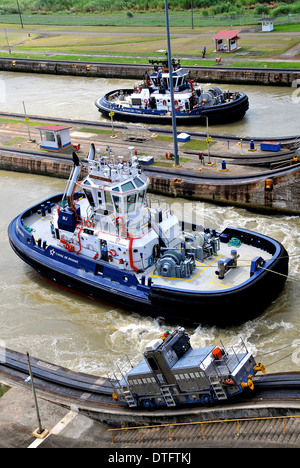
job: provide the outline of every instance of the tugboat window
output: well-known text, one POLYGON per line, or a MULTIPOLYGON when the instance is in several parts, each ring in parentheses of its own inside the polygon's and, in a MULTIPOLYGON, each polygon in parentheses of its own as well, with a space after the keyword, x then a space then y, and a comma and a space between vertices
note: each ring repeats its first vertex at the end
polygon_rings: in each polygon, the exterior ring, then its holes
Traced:
POLYGON ((134 181, 135 184, 138 188, 142 186, 143 184, 144 186, 144 182, 142 182, 139 178, 135 178, 134 181))
POLYGON ((84 194, 85 192, 86 197, 88 200, 90 204, 90 205, 94 207, 95 205, 92 193, 90 190, 84 189, 84 194))
POLYGON ((138 195, 137 204, 137 208, 139 208, 143 205, 145 193, 145 191, 141 191, 143 192, 139 192, 138 195))
POLYGON ((141 174, 140 173, 139 178, 144 181, 145 184, 147 180, 147 176, 144 175, 146 174, 141 174))
POLYGON ((113 207, 113 205, 110 192, 104 191, 105 197, 106 209, 112 211, 113 207))
POLYGON ((116 196, 117 195, 112 195, 113 203, 114 201, 115 210, 118 214, 121 210, 121 201, 120 197, 116 196))
POLYGON ((123 192, 125 192, 130 191, 135 189, 135 188, 132 182, 130 181, 124 184, 122 184, 121 188, 123 192))
POLYGON ((133 212, 135 209, 136 195, 134 194, 127 196, 127 213, 133 212))

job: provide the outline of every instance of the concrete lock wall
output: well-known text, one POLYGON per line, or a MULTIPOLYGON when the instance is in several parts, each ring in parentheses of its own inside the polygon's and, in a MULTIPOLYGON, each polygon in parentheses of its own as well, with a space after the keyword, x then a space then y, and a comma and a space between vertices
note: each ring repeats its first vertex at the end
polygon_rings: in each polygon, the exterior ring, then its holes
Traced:
MULTIPOLYGON (((169 196, 219 203, 238 206, 259 211, 270 211, 300 215, 300 208, 295 201, 299 200, 300 188, 300 168, 298 164, 293 168, 277 173, 272 176, 271 190, 267 188, 266 177, 262 175, 256 178, 232 183, 232 179, 216 181, 208 178, 190 177, 180 178, 171 173, 158 173, 154 171, 147 171, 150 178, 149 192, 159 193, 169 196)), ((72 161, 68 162, 62 162, 48 158, 46 155, 42 157, 33 157, 15 152, 10 154, 0 151, 0 169, 64 178, 68 178, 73 165, 72 161)))
MULTIPOLYGON (((44 60, 22 59, 0 58, 0 71, 14 71, 24 73, 26 72, 65 75, 102 77, 111 78, 121 77, 132 78, 140 78, 152 66, 148 65, 126 64, 100 63, 96 62, 83 62, 44 60)), ((290 86, 294 80, 300 79, 300 71, 294 70, 261 69, 229 68, 225 68, 219 67, 215 68, 194 66, 192 67, 184 67, 190 71, 190 78, 204 82, 242 83, 249 84, 275 85, 290 86)))

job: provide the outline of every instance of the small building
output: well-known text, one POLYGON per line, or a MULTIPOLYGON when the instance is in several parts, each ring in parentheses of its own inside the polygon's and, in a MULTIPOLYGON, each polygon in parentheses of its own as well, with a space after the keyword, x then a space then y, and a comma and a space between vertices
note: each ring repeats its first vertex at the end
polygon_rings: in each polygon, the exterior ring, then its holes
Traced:
POLYGON ((72 145, 70 139, 69 131, 70 127, 55 125, 46 125, 35 128, 39 130, 40 138, 40 148, 53 151, 60 151, 71 146, 72 145))
POLYGON ((257 21, 262 23, 262 32, 268 32, 273 30, 274 28, 274 22, 275 18, 264 17, 261 19, 257 21))
POLYGON ((237 35, 242 31, 240 30, 221 30, 220 32, 213 36, 214 41, 215 39, 216 47, 216 52, 232 52, 238 49, 238 45, 237 41, 240 39, 237 35))

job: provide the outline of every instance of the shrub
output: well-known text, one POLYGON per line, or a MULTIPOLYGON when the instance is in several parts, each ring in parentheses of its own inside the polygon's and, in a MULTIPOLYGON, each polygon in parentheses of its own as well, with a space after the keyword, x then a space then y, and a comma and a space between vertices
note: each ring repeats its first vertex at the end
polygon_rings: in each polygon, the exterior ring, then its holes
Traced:
POLYGON ((281 3, 277 8, 272 11, 272 14, 275 16, 285 15, 290 13, 290 6, 284 3, 281 3))
POLYGON ((255 10, 255 14, 260 15, 269 15, 270 13, 270 11, 268 7, 264 5, 258 5, 255 10))

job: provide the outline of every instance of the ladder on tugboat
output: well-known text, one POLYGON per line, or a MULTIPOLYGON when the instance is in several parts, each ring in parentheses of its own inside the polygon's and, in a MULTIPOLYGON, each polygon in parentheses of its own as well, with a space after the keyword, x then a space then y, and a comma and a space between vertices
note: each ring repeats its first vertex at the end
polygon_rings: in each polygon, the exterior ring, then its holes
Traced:
POLYGON ((174 399, 169 388, 170 387, 161 387, 161 392, 165 401, 166 405, 169 406, 176 406, 175 400, 174 399))
POLYGON ((220 382, 216 376, 211 376, 210 375, 209 380, 216 395, 219 401, 220 400, 224 400, 228 398, 226 392, 225 392, 223 387, 220 383, 220 382))

